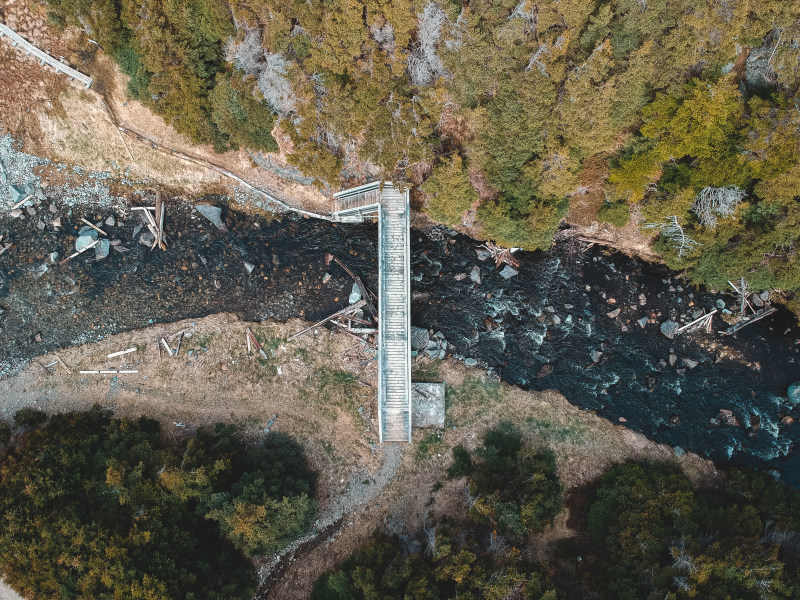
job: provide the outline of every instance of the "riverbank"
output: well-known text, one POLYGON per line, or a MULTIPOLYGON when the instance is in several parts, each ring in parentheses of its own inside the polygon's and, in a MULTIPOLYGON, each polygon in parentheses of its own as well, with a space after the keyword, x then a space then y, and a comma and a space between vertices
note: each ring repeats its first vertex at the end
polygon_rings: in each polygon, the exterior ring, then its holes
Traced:
MULTIPOLYGON (((664 322, 687 323, 706 310, 736 303, 732 297, 689 287, 669 270, 569 238, 546 252, 518 253, 518 274, 505 278, 473 240, 440 226, 412 230, 412 324, 440 332, 447 342, 444 354, 479 363, 510 384, 532 389, 559 389, 572 403, 666 443, 717 460, 771 469, 798 485, 800 474, 794 451, 799 439, 796 409, 786 398, 787 385, 800 379, 800 330, 785 310, 728 338, 715 332, 728 326, 717 316, 711 334, 700 332, 668 339, 659 331, 664 322)), ((347 305, 352 278, 336 265, 325 266, 326 253, 337 255, 371 287, 377 289, 377 237, 374 224, 348 225, 257 211, 241 212, 218 195, 188 201, 165 193, 168 251, 150 250, 141 215, 132 207, 154 203, 153 191, 112 186, 107 176, 46 164, 55 174, 41 175, 42 160, 23 153, 4 153, 9 184, 33 187, 32 205, 0 214, 0 234, 15 246, 0 256, 0 267, 8 276, 0 300, 0 370, 8 375, 42 354, 147 326, 230 311, 252 321, 322 318, 347 305), (115 245, 99 261, 91 251, 58 265, 73 251, 84 219, 100 226, 115 245), (222 229, 197 212, 197 203, 218 205, 222 229)))
MULTIPOLYGON (((476 446, 485 431, 504 419, 518 423, 528 440, 554 450, 568 499, 575 495, 610 466, 628 460, 676 461, 696 483, 711 482, 716 477, 713 464, 691 453, 677 458, 673 449, 576 407, 555 391, 531 392, 497 382, 481 368, 467 368, 453 359, 431 362, 424 358, 416 360, 415 374, 446 382, 449 401, 446 430, 414 431, 414 445, 376 445, 375 362, 366 348, 354 347, 353 338, 321 328, 290 343, 279 341, 308 324, 302 321, 251 323, 227 313, 197 319, 148 327, 110 336, 99 342, 61 350, 56 354, 73 372, 59 366, 52 374, 39 366, 56 360, 54 353, 45 355, 16 375, 0 380, 0 409, 5 420, 22 407, 33 407, 49 413, 83 410, 97 403, 114 411, 115 416, 145 416, 159 420, 167 435, 182 436, 185 431, 219 422, 235 423, 249 442, 258 444, 270 419, 278 415, 270 430, 291 435, 303 443, 312 466, 319 471, 320 535, 310 537, 307 544, 275 565, 260 563, 263 582, 259 598, 306 598, 314 579, 362 544, 381 523, 397 534, 417 531, 426 519, 437 519, 464 502, 463 490, 443 477, 453 445, 476 446), (272 351, 266 364, 246 349, 244 330, 249 326, 272 351), (184 330, 179 356, 169 357, 159 350, 159 339, 184 330), (139 371, 128 375, 80 375, 77 371, 107 366, 139 371), (131 347, 137 351, 109 360, 105 355, 131 347)), ((558 520, 555 527, 538 537, 539 559, 553 551, 558 540, 574 536, 567 510, 558 520)))

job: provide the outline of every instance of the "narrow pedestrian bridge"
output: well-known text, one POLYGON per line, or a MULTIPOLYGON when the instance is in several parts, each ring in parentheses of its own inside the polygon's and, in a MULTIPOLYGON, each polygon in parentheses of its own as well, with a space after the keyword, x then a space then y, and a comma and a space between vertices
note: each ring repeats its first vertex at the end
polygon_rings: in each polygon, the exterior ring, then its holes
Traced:
POLYGON ((381 442, 401 441, 410 443, 412 422, 411 399, 410 297, 410 254, 409 199, 408 189, 401 189, 388 182, 375 182, 340 192, 334 195, 333 221, 342 222, 362 222, 365 218, 377 216, 379 228, 378 351, 378 394, 379 436, 381 442))

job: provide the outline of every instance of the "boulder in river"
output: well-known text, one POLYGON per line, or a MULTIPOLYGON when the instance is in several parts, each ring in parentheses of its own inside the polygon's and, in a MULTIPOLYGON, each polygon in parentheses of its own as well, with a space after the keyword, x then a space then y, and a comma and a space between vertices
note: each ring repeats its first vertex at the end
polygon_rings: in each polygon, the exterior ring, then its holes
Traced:
POLYGON ((355 304, 361 300, 361 292, 359 286, 354 282, 348 301, 350 305, 355 304))
POLYGON ((673 339, 679 327, 679 325, 676 321, 668 320, 663 322, 660 326, 660 330, 663 335, 670 339, 673 339))
POLYGON ((478 362, 475 358, 466 358, 464 362, 465 366, 470 367, 472 367, 477 366, 478 362))
POLYGON ((719 414, 719 419, 721 423, 727 426, 734 427, 740 427, 741 425, 740 421, 734 414, 732 410, 728 409, 720 409, 719 414))
POLYGON ((148 247, 152 246, 155 239, 151 232, 146 231, 141 234, 139 241, 140 243, 148 247))
POLYGON ((227 228, 221 218, 222 209, 220 207, 203 204, 198 204, 194 206, 198 212, 216 226, 220 231, 227 231, 227 228))
POLYGON ((689 358, 683 358, 682 361, 684 366, 691 370, 698 366, 699 362, 689 358))
POLYGON ((479 266, 476 265, 470 270, 469 277, 472 282, 476 284, 481 284, 481 274, 479 266))
POLYGON ((76 240, 75 244, 75 248, 77 252, 81 252, 85 250, 90 245, 97 240, 97 233, 94 231, 94 235, 88 234, 81 234, 76 240))
POLYGON ((243 264, 249 276, 253 271, 255 269, 255 265, 251 263, 244 261, 243 264))
POLYGON ((13 186, 9 186, 9 192, 12 204, 16 204, 22 200, 26 195, 23 190, 16 186, 11 185, 13 186))
POLYGON ((792 404, 800 404, 800 380, 790 385, 787 392, 787 396, 789 400, 792 404))
POLYGON ((506 266, 500 271, 500 275, 505 279, 509 279, 517 275, 518 275, 518 271, 508 265, 504 265, 506 266))
POLYGON ((602 358, 604 353, 598 350, 595 349, 590 352, 591 360, 595 363, 599 362, 602 358))
POLYGON ((606 314, 610 318, 615 318, 620 315, 621 310, 622 309, 618 308, 606 314))

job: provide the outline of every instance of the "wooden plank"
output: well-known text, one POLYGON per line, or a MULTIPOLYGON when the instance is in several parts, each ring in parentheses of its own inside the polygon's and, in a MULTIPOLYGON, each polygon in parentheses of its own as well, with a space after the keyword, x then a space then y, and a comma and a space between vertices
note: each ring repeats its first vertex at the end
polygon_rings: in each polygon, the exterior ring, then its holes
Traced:
POLYGON ((758 311, 753 315, 744 318, 734 325, 721 333, 723 335, 731 335, 737 332, 743 328, 775 312, 777 310, 774 306, 769 306, 758 311))
POLYGON ((366 301, 362 299, 354 304, 347 307, 300 331, 287 338, 287 341, 291 341, 313 329, 337 317, 353 312, 354 312, 366 305, 366 301))
POLYGON ((717 309, 715 309, 709 313, 705 314, 699 318, 695 320, 690 323, 683 326, 676 330, 675 333, 679 333, 711 317, 718 312, 717 309))
POLYGON ((107 233, 86 219, 82 217, 81 221, 95 230, 99 233, 103 235, 108 235, 107 233))
MULTIPOLYGON (((155 208, 154 212, 156 218, 163 223, 163 216, 162 214, 163 208, 162 204, 161 189, 159 185, 156 190, 155 208)), ((153 219, 156 230, 156 238, 154 241, 154 247, 158 247, 161 248, 162 228, 161 226, 155 224, 155 219, 153 219)))
POLYGON ((61 261, 60 261, 59 265, 62 265, 71 259, 88 250, 100 242, 99 238, 91 243, 81 251, 77 251, 71 255, 61 261))
POLYGON ((0 23, 0 35, 7 35, 12 41, 12 46, 19 46, 28 54, 32 54, 38 58, 42 64, 47 64, 55 69, 59 73, 64 73, 69 77, 77 80, 84 84, 87 89, 91 87, 94 79, 60 62, 42 50, 35 46, 4 24, 0 23))
POLYGON ((134 352, 138 349, 136 347, 132 347, 127 349, 120 351, 108 354, 106 358, 112 358, 133 352, 134 352))

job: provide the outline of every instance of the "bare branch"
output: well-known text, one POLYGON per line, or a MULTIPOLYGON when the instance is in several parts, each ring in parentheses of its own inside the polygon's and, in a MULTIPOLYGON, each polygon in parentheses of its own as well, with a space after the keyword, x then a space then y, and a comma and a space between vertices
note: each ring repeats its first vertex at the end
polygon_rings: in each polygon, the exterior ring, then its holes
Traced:
POLYGON ((648 223, 644 225, 645 228, 654 229, 658 229, 663 237, 670 241, 672 247, 678 251, 678 259, 682 260, 684 253, 699 245, 696 241, 687 236, 676 215, 668 216, 666 222, 660 223, 648 223))
POLYGON ((407 60, 408 71, 413 84, 417 86, 428 86, 435 82, 438 78, 447 74, 442 62, 436 52, 436 46, 441 36, 442 26, 446 20, 446 16, 440 6, 434 2, 429 2, 422 13, 417 15, 418 19, 417 44, 415 44, 407 60))
POLYGON ((703 189, 693 201, 692 208, 697 215, 702 225, 711 229, 714 229, 717 223, 717 217, 726 217, 731 216, 735 213, 738 206, 747 195, 744 191, 735 186, 719 187, 712 187, 710 186, 703 189))

